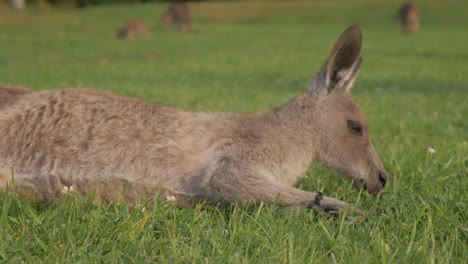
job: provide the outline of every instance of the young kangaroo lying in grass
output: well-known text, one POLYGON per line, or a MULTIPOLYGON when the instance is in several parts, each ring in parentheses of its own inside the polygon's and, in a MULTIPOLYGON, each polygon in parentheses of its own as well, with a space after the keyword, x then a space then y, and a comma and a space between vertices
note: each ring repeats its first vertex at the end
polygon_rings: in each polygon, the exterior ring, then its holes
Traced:
POLYGON ((276 203, 286 206, 311 208, 317 210, 344 210, 348 205, 341 201, 292 187, 314 160, 353 179, 356 187, 364 187, 373 194, 380 193, 387 183, 387 174, 368 137, 366 121, 359 107, 351 98, 350 90, 360 68, 361 32, 357 26, 351 26, 339 38, 325 65, 311 81, 308 90, 277 109, 261 114, 251 115, 224 113, 193 113, 129 97, 80 89, 31 92, 25 89, 6 86, 0 87, 0 186, 7 186, 36 200, 48 202, 61 198, 65 189, 84 194, 94 193, 96 200, 117 201, 121 199, 130 202, 150 197, 161 188, 163 197, 174 197, 182 204, 204 201, 251 203, 276 203))

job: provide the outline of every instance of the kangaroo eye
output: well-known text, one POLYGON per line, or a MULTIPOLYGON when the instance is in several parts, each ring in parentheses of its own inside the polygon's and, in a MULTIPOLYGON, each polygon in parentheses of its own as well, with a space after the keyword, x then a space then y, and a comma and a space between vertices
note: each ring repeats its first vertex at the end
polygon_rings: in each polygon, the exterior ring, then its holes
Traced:
POLYGON ((362 135, 362 125, 357 122, 350 120, 348 120, 347 123, 348 128, 351 133, 354 134, 358 135, 362 135))

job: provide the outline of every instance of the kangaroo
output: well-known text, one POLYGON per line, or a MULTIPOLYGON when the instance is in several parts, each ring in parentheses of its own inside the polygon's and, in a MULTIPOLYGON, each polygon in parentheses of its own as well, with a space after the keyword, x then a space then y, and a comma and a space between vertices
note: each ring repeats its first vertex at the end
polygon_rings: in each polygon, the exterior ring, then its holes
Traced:
POLYGON ((10 7, 14 10, 17 11, 21 11, 25 9, 26 7, 26 1, 24 0, 9 0, 10 7))
POLYGON ((361 66, 361 30, 354 24, 340 36, 324 66, 310 82, 307 91, 280 107, 260 114, 211 113, 191 112, 130 97, 118 96, 108 92, 98 92, 82 89, 71 89, 33 92, 6 86, 0 86, 0 186, 7 186, 36 200, 47 202, 61 199, 64 190, 87 194, 93 193, 95 200, 132 202, 154 196, 157 190, 165 199, 175 199, 179 205, 192 205, 203 201, 256 204, 262 202, 296 208, 309 208, 321 211, 346 209, 348 204, 342 201, 292 187, 312 162, 316 161, 352 179, 356 188, 365 188, 372 194, 378 195, 387 183, 387 174, 370 140, 364 115, 350 95, 351 88, 361 66))
POLYGON ((399 13, 400 21, 406 32, 411 33, 417 32, 419 29, 419 9, 417 5, 412 3, 404 3, 400 8, 399 13))
POLYGON ((140 35, 141 35, 145 38, 147 38, 151 35, 148 29, 143 20, 142 20, 138 18, 133 18, 128 21, 124 26, 117 31, 117 38, 123 39, 132 40, 136 38, 140 35))
POLYGON ((184 1, 180 0, 173 0, 167 9, 163 14, 161 21, 164 26, 178 29, 184 32, 188 32, 191 31, 191 13, 189 8, 184 1))

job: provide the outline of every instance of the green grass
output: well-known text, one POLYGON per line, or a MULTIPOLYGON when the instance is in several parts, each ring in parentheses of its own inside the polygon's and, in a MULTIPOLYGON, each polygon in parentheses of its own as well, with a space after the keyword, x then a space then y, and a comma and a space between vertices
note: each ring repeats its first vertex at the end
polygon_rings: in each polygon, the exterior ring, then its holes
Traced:
POLYGON ((468 54, 468 1, 421 1, 421 31, 413 35, 403 34, 396 20, 396 11, 400 1, 344 1, 225 2, 192 3, 195 32, 186 35, 158 28, 159 17, 165 8, 162 4, 121 5, 75 10, 52 10, 39 7, 18 15, 0 7, 0 82, 27 86, 37 90, 81 86, 135 96, 195 111, 230 111, 252 113, 280 105, 304 90, 307 80, 319 69, 339 34, 350 24, 359 23, 364 33, 363 55, 364 63, 353 93, 366 114, 375 146, 391 176, 391 181, 384 194, 377 198, 354 190, 350 183, 337 174, 313 165, 298 187, 311 191, 320 190, 326 194, 355 204, 362 209, 377 212, 364 222, 328 221, 311 213, 289 215, 278 211, 273 205, 247 208, 241 206, 181 208, 161 203, 150 209, 132 209, 123 204, 111 205, 94 205, 85 199, 50 205, 32 204, 5 192, 0 193, 0 262, 78 262, 255 263, 308 263, 312 262, 363 263, 468 263, 467 176, 468 150, 467 142, 468 54), (115 30, 134 15, 143 18, 153 31, 152 39, 127 42, 115 39, 115 30), (433 155, 428 152, 429 146, 437 150, 433 155))

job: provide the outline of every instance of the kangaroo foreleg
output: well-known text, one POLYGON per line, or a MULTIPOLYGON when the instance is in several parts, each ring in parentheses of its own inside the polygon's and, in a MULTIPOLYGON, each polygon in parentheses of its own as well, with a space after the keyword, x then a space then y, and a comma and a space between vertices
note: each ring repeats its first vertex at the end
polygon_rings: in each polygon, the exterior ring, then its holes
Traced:
POLYGON ((241 169, 233 167, 234 165, 228 160, 224 160, 216 169, 212 175, 208 183, 210 192, 207 196, 214 200, 219 201, 256 204, 262 202, 270 204, 276 203, 280 205, 295 208, 307 208, 328 213, 332 211, 344 211, 349 205, 342 201, 321 195, 323 194, 309 192, 278 183, 267 177, 249 174, 241 169))

